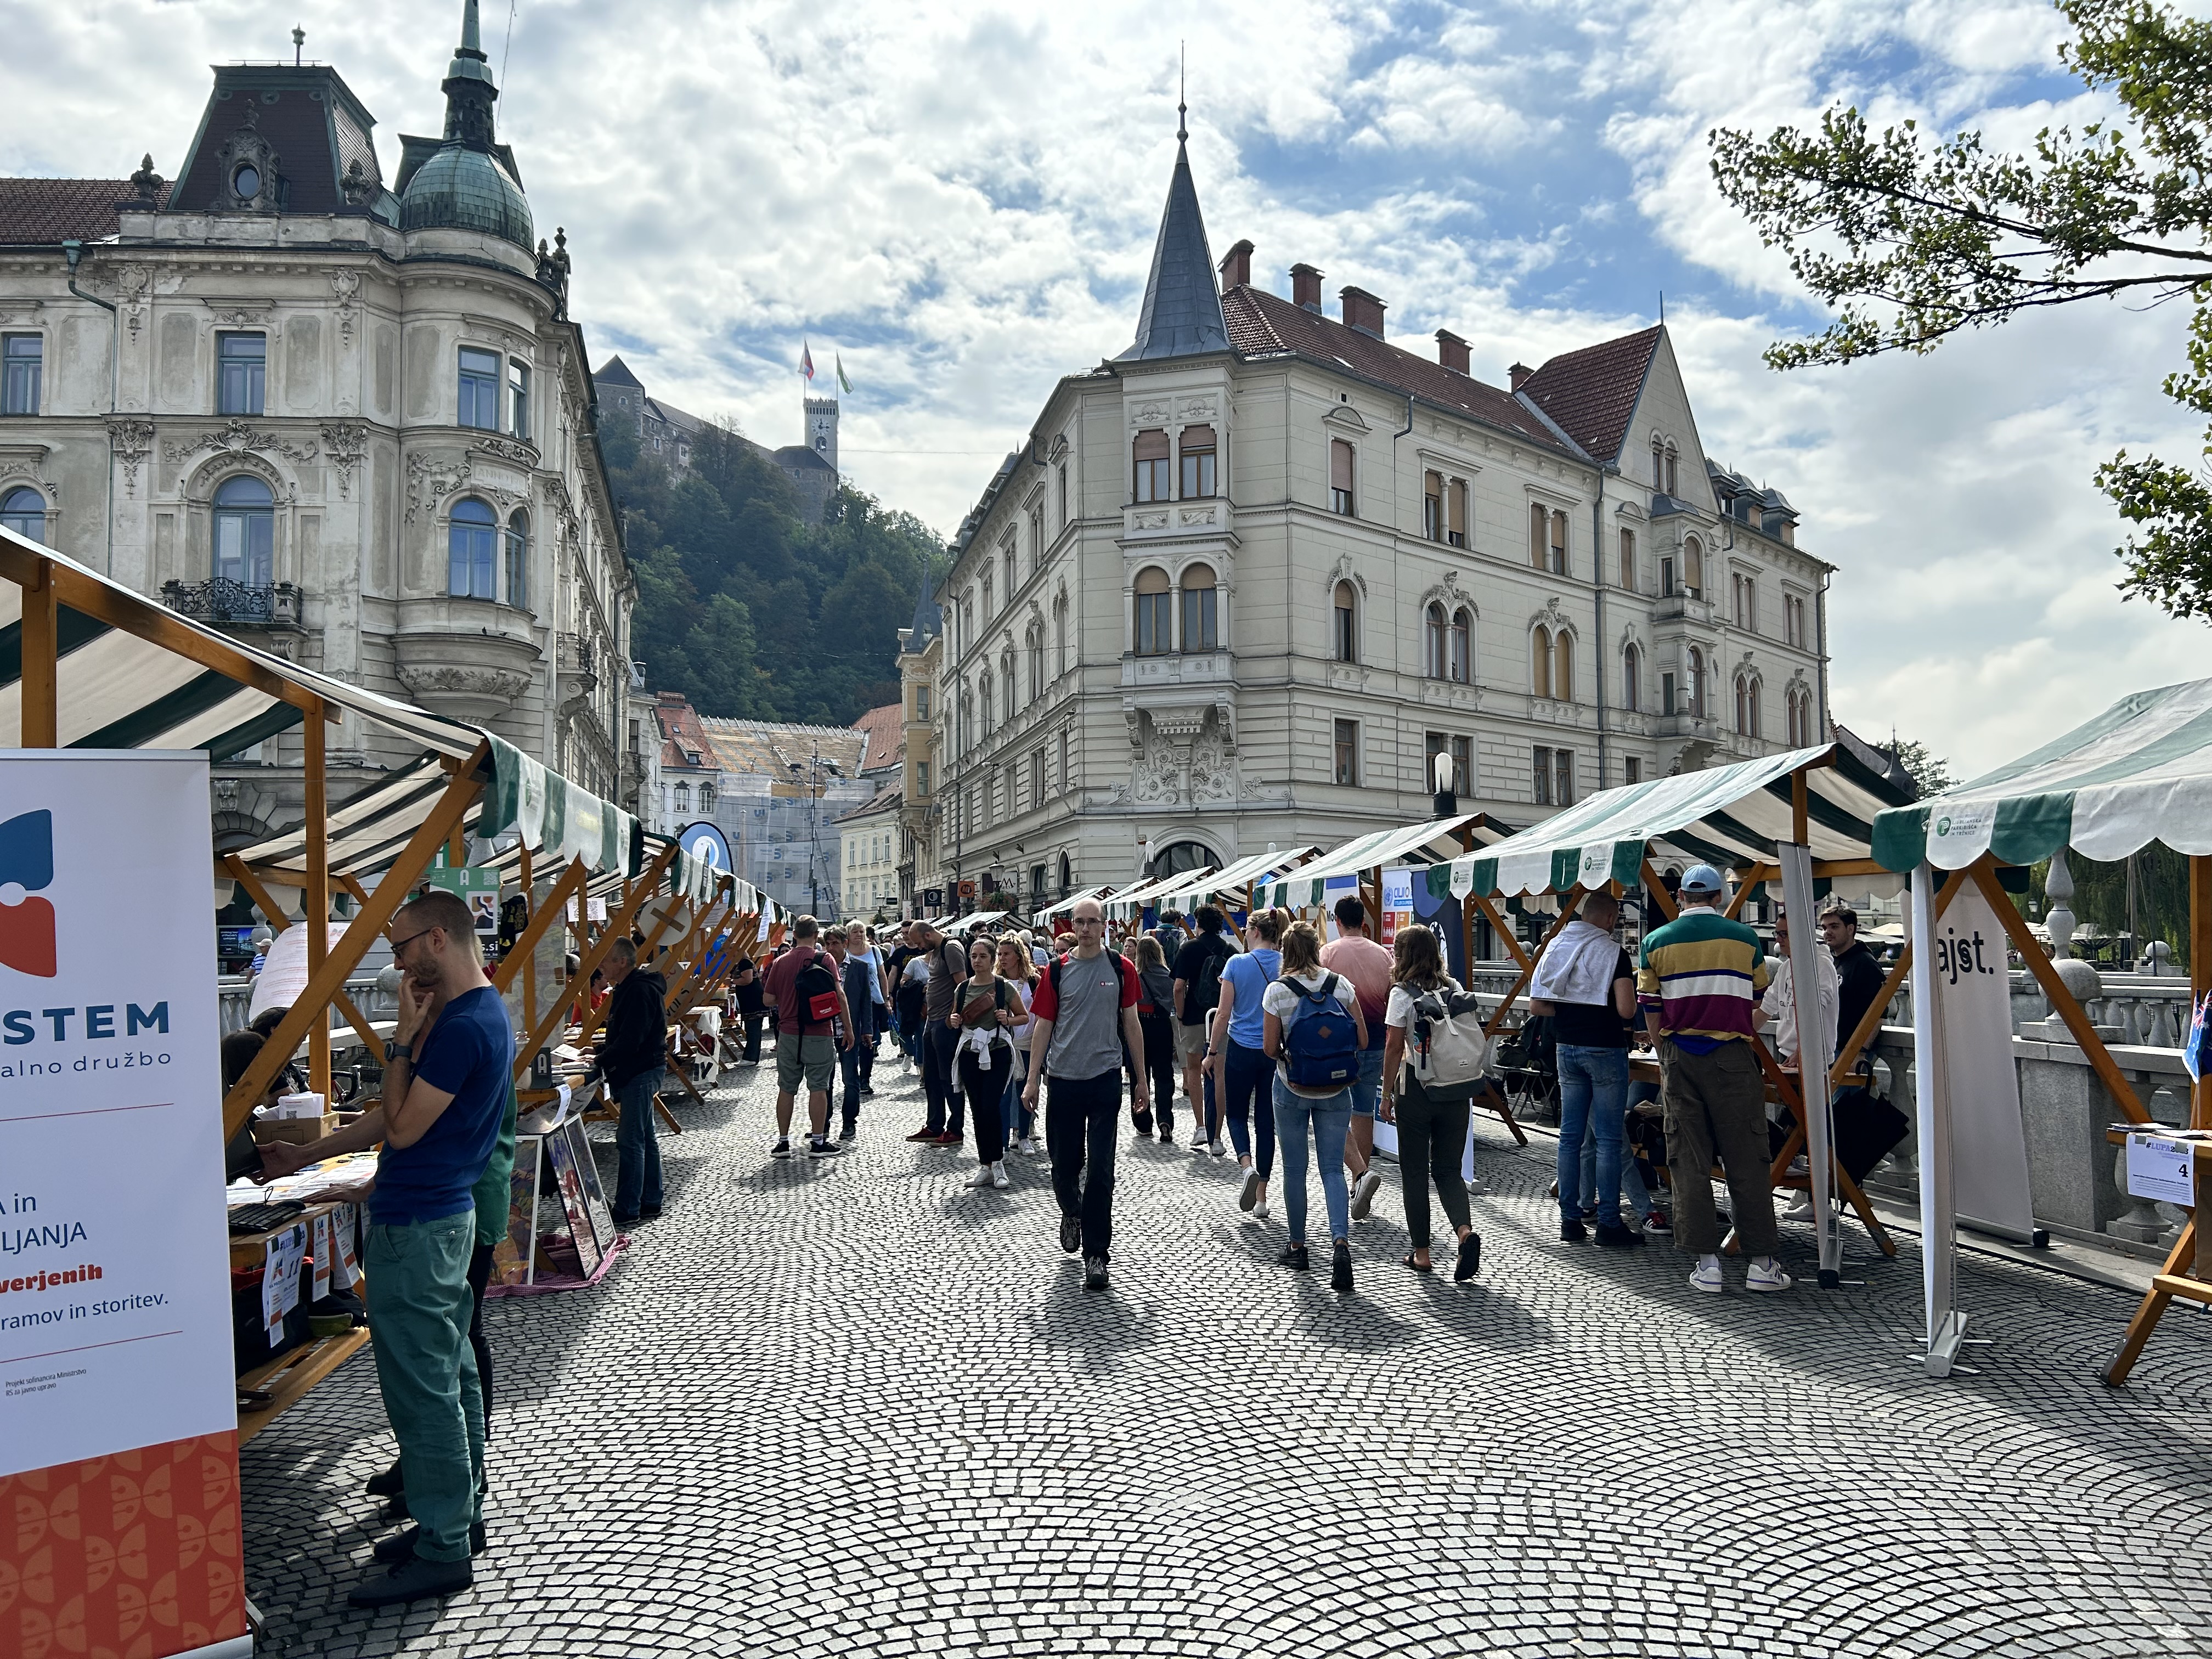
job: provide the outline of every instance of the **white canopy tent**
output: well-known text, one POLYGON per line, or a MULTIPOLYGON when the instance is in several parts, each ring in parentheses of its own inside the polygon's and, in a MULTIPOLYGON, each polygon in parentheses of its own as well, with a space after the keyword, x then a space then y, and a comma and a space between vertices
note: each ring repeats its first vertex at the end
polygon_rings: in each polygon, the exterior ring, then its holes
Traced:
POLYGON ((1071 912, 1075 904, 1085 899, 1097 900, 1103 903, 1115 890, 1112 884, 1102 884, 1078 890, 1052 905, 1036 913, 1032 920, 1036 926, 1045 926, 1052 917, 1071 912))
POLYGON ((1150 902, 1159 907, 1190 908, 1218 894, 1232 893, 1243 898, 1246 890, 1273 878, 1285 874, 1319 854, 1318 848, 1310 845, 1284 852, 1273 849, 1237 860, 1219 869, 1193 877, 1176 878, 1182 884, 1154 894, 1150 902))
POLYGON ((1255 903, 1304 909, 1322 903, 1328 878, 1348 874, 1364 877, 1389 866, 1429 866, 1466 854, 1468 836, 1480 847, 1504 839, 1511 833, 1509 828, 1478 811, 1371 832, 1263 884, 1255 896, 1255 903))
POLYGON ((1104 905, 1107 915, 1117 920, 1127 921, 1135 917, 1145 906, 1153 902, 1157 896, 1170 891, 1190 880, 1211 877, 1214 866, 1208 866, 1198 872, 1181 872, 1141 883, 1115 893, 1104 905))

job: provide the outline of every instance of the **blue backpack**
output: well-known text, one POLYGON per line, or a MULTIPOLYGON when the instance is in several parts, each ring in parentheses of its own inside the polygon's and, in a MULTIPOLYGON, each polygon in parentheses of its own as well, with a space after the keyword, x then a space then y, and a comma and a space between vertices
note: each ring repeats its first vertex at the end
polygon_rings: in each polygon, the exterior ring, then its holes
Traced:
POLYGON ((1356 1080, 1358 1069, 1358 1051, 1354 1018, 1334 993, 1344 985, 1340 975, 1328 973, 1317 989, 1299 998, 1304 1006, 1296 1021, 1285 1026, 1282 1045, 1287 1081, 1294 1086, 1307 1088, 1341 1088, 1356 1080))

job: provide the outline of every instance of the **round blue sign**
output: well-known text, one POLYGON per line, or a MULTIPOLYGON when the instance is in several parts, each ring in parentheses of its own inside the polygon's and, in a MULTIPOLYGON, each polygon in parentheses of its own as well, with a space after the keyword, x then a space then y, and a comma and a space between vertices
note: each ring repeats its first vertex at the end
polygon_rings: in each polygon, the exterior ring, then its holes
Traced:
POLYGON ((688 857, 706 863, 718 871, 732 872, 734 866, 728 843, 722 831, 713 822, 702 820, 685 826, 676 835, 678 844, 688 857))

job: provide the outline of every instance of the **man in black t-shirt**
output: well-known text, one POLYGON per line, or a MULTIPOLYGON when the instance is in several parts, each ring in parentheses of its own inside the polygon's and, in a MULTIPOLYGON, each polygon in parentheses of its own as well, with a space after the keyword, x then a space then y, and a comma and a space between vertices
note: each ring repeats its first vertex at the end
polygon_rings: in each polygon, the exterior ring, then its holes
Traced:
POLYGON ((760 1063, 761 1032, 767 1016, 762 986, 762 970, 750 956, 738 958, 732 976, 738 1012, 743 1023, 744 1034, 743 1064, 756 1066, 760 1063))
POLYGON ((1210 1074, 1201 1079, 1208 1021, 1218 1002, 1221 970, 1236 951, 1223 933, 1224 919, 1217 906, 1201 905, 1195 913, 1199 932, 1179 946, 1170 964, 1174 978, 1175 1035, 1184 1072, 1184 1090, 1195 1124, 1192 1146, 1195 1148, 1211 1147, 1219 1139, 1220 1127, 1210 1074))
POLYGON ((1579 918, 1563 927, 1545 951, 1531 988, 1530 1012, 1552 1018, 1561 1100, 1561 1121, 1557 1164, 1562 1240, 1577 1242, 1587 1237, 1583 1219, 1582 1146, 1588 1129, 1595 1133, 1596 1240, 1609 1248, 1632 1248, 1644 1241, 1620 1217, 1621 1159, 1631 1155, 1625 1143, 1629 1035, 1637 1005, 1634 963, 1613 935, 1619 919, 1618 900, 1601 891, 1584 900, 1579 918))

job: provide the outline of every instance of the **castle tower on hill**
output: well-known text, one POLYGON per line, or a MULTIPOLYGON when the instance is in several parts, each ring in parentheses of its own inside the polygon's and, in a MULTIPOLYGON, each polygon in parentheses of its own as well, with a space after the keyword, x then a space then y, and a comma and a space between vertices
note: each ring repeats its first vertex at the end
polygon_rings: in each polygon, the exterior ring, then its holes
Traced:
POLYGON ((838 428, 839 404, 836 398, 807 396, 804 398, 805 426, 807 445, 827 465, 833 476, 838 470, 838 428))

